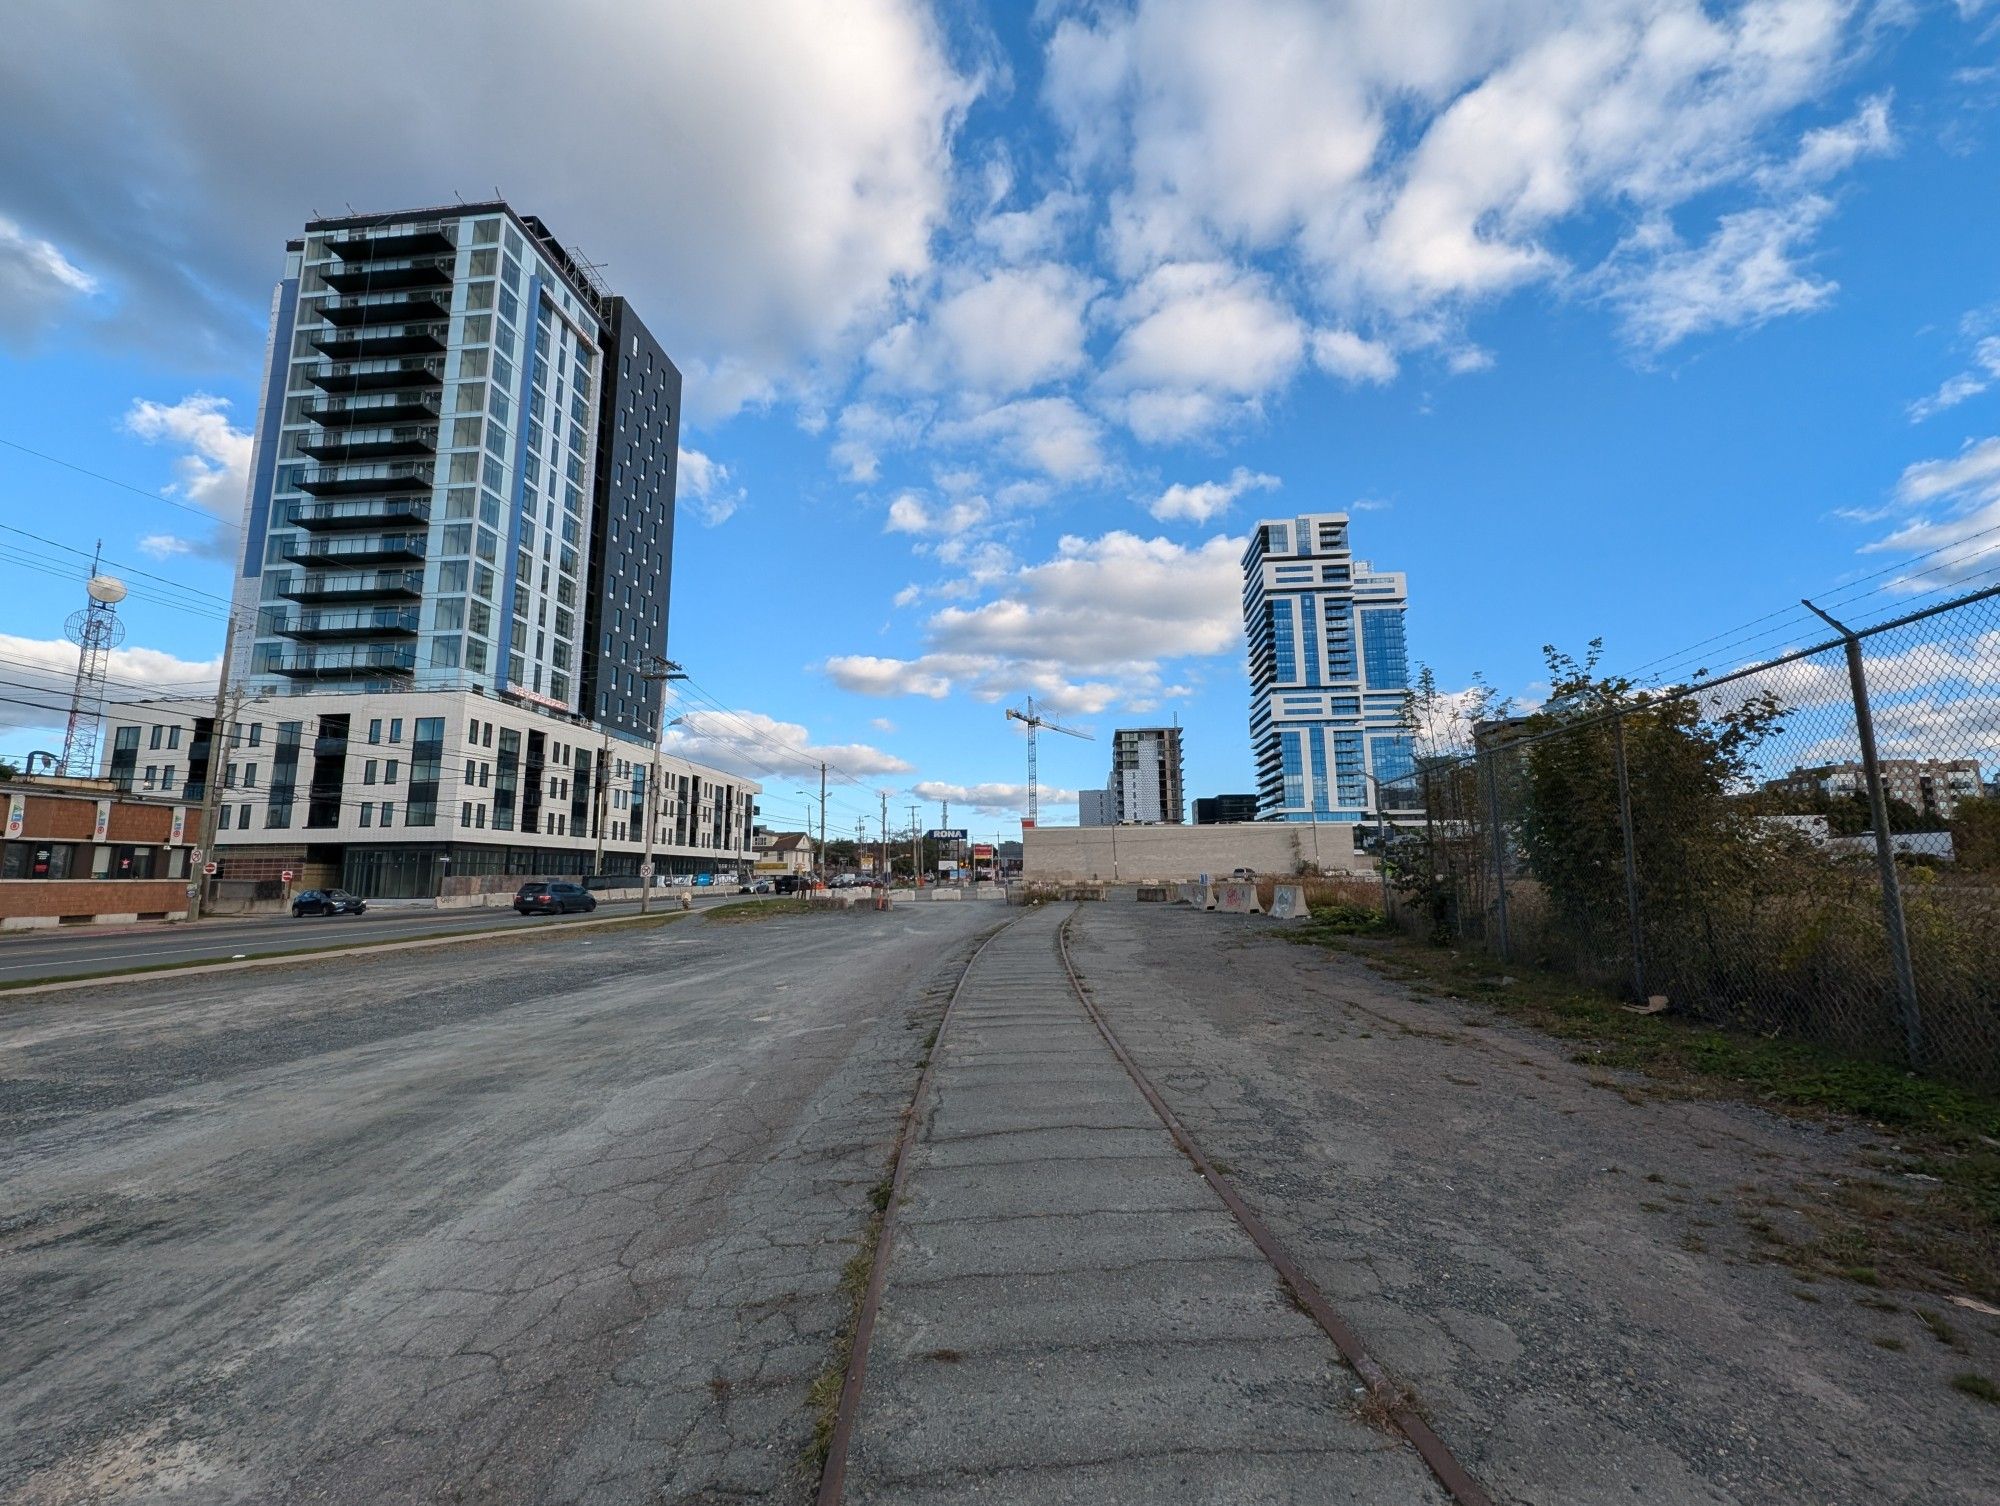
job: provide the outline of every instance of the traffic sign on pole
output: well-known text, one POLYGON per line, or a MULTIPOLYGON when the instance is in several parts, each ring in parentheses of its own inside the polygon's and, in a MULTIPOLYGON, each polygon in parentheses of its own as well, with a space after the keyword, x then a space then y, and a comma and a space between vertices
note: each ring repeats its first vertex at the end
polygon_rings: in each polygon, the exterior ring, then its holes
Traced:
POLYGON ((285 884, 289 885, 294 879, 294 870, 283 870, 281 873, 281 881, 285 884))
POLYGON ((654 865, 650 861, 641 863, 639 870, 640 877, 649 878, 653 876, 654 870, 654 865))
POLYGON ((215 862, 211 861, 203 864, 202 869, 205 876, 215 876, 219 871, 219 864, 215 862))

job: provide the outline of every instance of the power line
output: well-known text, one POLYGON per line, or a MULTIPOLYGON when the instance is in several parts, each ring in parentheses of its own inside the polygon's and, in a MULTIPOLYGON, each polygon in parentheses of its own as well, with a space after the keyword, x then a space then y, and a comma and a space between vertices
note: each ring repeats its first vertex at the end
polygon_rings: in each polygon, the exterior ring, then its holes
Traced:
POLYGON ((233 523, 210 512, 161 492, 147 489, 32 448, 0 436, 0 445, 23 453, 154 501, 158 501, 205 519, 219 526, 240 533, 242 525, 233 523))

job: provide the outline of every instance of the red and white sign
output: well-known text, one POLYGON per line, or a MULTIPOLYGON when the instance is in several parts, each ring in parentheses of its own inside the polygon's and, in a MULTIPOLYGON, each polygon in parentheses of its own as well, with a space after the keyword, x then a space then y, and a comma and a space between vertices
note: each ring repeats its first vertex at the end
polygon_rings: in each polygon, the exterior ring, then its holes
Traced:
POLYGON ((281 881, 288 885, 294 880, 294 871, 290 870, 283 870, 281 873, 281 881))
POLYGON ((96 801, 96 808, 94 828, 94 840, 100 842, 107 840, 111 814, 112 803, 108 798, 96 801))
POLYGON ((219 871, 219 864, 211 861, 204 864, 201 871, 207 876, 215 876, 219 871))
POLYGON ((13 793, 9 795, 9 803, 5 829, 6 837, 11 840, 17 840, 22 836, 25 825, 26 799, 25 794, 13 793))
POLYGON ((184 840, 187 810, 185 806, 178 805, 173 808, 168 845, 178 845, 184 840))

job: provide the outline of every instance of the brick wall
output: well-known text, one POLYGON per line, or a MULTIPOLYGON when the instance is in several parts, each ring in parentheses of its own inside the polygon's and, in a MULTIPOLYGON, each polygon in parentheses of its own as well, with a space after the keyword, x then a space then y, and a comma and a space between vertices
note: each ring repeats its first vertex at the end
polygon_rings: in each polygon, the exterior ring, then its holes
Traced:
POLYGON ((179 914, 187 911, 186 880, 75 881, 57 880, 0 881, 0 919, 159 913, 179 914))

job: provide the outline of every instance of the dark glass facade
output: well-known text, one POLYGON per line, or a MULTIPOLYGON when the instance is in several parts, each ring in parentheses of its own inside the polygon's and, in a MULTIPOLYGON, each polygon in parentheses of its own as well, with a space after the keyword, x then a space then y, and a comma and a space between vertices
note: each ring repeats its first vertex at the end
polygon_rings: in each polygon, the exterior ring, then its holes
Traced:
POLYGON ((642 677, 666 655, 682 376, 624 298, 613 296, 600 305, 605 343, 605 401, 601 404, 579 708, 596 723, 650 744, 657 736, 657 684, 642 677))

